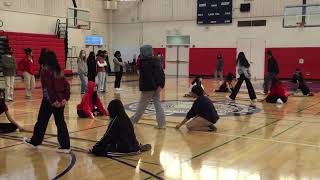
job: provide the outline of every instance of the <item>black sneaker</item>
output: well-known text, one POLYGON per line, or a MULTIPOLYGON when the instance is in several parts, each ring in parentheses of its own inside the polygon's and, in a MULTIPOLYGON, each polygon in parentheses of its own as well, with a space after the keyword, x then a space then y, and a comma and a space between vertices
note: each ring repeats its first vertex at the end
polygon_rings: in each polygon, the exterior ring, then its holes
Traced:
POLYGON ((37 147, 31 143, 31 139, 26 137, 23 138, 23 143, 27 145, 33 149, 36 149, 37 147))
POLYGON ((149 144, 143 144, 145 145, 140 144, 140 151, 143 152, 151 150, 152 146, 149 144))
POLYGON ((217 129, 213 124, 208 126, 209 128, 209 130, 207 131, 212 132, 218 131, 217 130, 217 129))

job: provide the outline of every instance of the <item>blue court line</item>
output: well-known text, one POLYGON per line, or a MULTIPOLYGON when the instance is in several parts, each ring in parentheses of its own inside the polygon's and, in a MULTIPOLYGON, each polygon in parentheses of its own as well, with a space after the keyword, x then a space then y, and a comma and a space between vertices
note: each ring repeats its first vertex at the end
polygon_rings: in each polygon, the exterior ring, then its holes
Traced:
POLYGON ((71 159, 69 164, 67 168, 62 172, 55 177, 51 179, 54 180, 55 180, 60 178, 69 172, 74 166, 76 162, 76 156, 72 151, 70 154, 71 159))

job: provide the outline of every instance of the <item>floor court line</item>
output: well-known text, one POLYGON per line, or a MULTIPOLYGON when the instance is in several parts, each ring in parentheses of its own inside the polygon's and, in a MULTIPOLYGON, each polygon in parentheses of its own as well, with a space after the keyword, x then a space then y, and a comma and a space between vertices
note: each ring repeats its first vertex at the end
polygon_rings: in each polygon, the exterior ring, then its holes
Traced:
POLYGON ((319 104, 320 102, 318 102, 314 104, 302 109, 296 112, 299 113, 312 107, 319 104))
POLYGON ((284 133, 297 126, 303 123, 304 122, 300 122, 296 124, 292 126, 291 126, 283 131, 278 133, 279 134, 277 134, 271 137, 274 138, 284 133))

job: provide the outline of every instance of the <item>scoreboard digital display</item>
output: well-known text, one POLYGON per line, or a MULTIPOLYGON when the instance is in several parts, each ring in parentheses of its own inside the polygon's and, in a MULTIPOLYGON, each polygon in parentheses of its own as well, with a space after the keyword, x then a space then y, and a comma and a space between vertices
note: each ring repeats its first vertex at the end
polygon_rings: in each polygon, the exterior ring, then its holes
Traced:
POLYGON ((197 24, 225 24, 232 23, 232 0, 198 0, 197 5, 197 24))

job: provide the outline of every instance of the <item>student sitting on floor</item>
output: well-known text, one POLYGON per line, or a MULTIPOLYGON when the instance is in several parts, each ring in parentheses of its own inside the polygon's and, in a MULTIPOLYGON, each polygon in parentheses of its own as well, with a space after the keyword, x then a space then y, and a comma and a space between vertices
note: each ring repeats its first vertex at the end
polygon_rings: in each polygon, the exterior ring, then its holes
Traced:
POLYGON ((204 92, 204 88, 202 84, 202 80, 201 76, 196 76, 196 77, 191 83, 190 92, 184 95, 184 97, 193 97, 191 90, 192 88, 193 87, 197 85, 202 87, 203 90, 205 95, 206 95, 205 90, 204 92))
POLYGON ((218 121, 219 117, 219 116, 212 102, 208 97, 204 96, 204 92, 202 88, 202 87, 197 85, 192 88, 192 92, 193 96, 197 98, 193 104, 185 119, 178 125, 177 124, 176 129, 178 129, 183 125, 186 123, 188 130, 193 131, 216 131, 216 127, 213 125, 218 121))
POLYGON ((103 115, 108 116, 108 114, 103 106, 99 97, 98 98, 97 90, 97 86, 94 82, 90 81, 88 81, 88 89, 84 96, 83 95, 81 103, 77 105, 77 113, 80 118, 92 118, 92 119, 96 116, 101 116, 103 115))
POLYGON ((301 90, 303 94, 303 95, 308 96, 314 96, 314 95, 310 90, 308 86, 306 85, 305 80, 300 69, 296 69, 296 70, 293 75, 292 80, 293 83, 297 85, 296 86, 294 89, 295 93, 296 92, 299 90, 301 90))
POLYGON ((266 102, 269 103, 275 103, 282 104, 287 102, 288 98, 288 93, 285 89, 281 81, 277 78, 273 78, 272 81, 270 91, 267 97, 266 98, 266 102))
POLYGON ((123 105, 121 101, 116 99, 117 100, 113 100, 109 103, 108 110, 110 114, 110 118, 111 120, 107 129, 103 137, 90 149, 89 148, 89 152, 97 156, 126 156, 139 154, 140 152, 147 151, 151 150, 151 145, 149 144, 142 145, 137 141, 132 123, 130 119, 126 113, 123 105))
POLYGON ((6 104, 5 103, 5 91, 4 89, 0 89, 0 114, 5 113, 7 118, 10 122, 11 123, 0 123, 0 133, 10 133, 16 131, 16 129, 20 129, 18 130, 23 131, 25 130, 18 124, 15 121, 11 116, 8 110, 8 108, 6 104))
POLYGON ((233 84, 232 83, 234 77, 235 79, 235 77, 232 73, 228 73, 227 77, 226 78, 222 84, 220 85, 219 89, 216 89, 215 92, 232 92, 234 88, 233 84))

